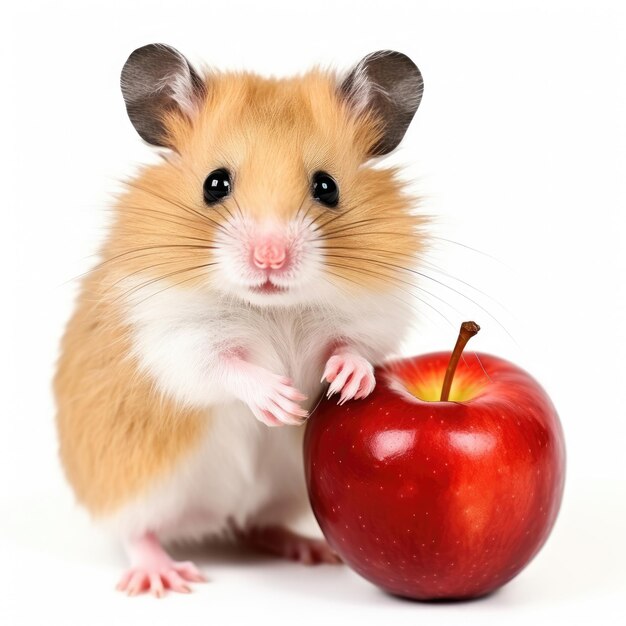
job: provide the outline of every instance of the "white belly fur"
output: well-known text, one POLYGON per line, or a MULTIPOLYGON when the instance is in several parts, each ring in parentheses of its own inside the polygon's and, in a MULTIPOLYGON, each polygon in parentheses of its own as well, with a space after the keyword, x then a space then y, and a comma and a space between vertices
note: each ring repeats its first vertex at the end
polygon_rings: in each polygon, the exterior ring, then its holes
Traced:
POLYGON ((229 518, 241 527, 247 523, 270 524, 288 523, 307 510, 308 505, 303 471, 302 442, 303 427, 286 427, 270 428, 260 423, 242 403, 236 402, 211 409, 211 425, 197 449, 177 465, 175 471, 154 485, 149 491, 125 506, 104 522, 122 536, 136 536, 153 529, 164 541, 198 540, 205 536, 220 533, 227 529, 229 518))

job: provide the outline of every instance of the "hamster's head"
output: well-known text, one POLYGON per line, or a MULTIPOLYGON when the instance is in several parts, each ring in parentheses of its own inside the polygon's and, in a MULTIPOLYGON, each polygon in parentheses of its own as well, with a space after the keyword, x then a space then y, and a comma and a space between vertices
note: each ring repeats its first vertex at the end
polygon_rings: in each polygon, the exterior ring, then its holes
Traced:
POLYGON ((259 306, 285 306, 329 303, 361 291, 377 292, 401 288, 424 246, 423 217, 415 213, 415 199, 406 194, 394 168, 380 168, 375 159, 392 151, 400 142, 421 100, 423 85, 420 71, 407 56, 393 51, 371 53, 344 75, 318 68, 297 77, 278 79, 242 73, 197 72, 181 54, 169 46, 154 44, 134 50, 122 70, 121 86, 130 120, 144 141, 161 148, 162 162, 142 168, 119 199, 109 253, 121 271, 143 289, 161 290, 172 287, 215 292, 259 306))

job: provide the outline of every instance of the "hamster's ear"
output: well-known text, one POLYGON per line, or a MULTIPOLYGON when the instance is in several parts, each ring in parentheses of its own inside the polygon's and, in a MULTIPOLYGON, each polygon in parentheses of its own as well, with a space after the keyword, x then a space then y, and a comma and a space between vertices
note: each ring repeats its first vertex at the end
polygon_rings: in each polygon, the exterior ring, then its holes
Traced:
POLYGON ((356 65, 342 83, 340 89, 342 96, 359 112, 372 111, 383 124, 383 135, 370 152, 370 156, 377 156, 389 153, 400 143, 421 101, 423 90, 423 78, 417 66, 404 54, 389 49, 369 54, 356 65))
POLYGON ((130 120, 141 137, 147 142, 156 146, 175 148, 169 143, 165 126, 165 115, 170 112, 178 112, 191 118, 196 111, 198 103, 205 94, 204 83, 182 54, 173 48, 163 44, 150 44, 137 49, 130 55, 121 72, 121 88, 130 120))

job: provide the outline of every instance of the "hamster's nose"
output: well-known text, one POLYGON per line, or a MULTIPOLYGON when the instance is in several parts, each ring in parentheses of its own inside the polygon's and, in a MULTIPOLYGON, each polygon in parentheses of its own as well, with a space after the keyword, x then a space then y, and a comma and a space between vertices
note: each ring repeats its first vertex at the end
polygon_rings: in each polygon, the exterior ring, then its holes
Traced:
POLYGON ((254 245, 253 256, 254 264, 258 267, 263 269, 267 268, 276 269, 280 269, 285 263, 287 256, 285 243, 277 239, 268 239, 254 245))

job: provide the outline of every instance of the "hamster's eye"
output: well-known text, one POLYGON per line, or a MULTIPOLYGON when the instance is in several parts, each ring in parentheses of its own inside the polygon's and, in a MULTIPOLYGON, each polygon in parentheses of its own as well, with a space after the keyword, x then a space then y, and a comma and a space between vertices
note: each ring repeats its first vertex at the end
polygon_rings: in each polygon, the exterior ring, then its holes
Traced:
POLYGON ((329 207, 336 207, 339 199, 339 190, 336 182, 328 173, 321 171, 314 174, 312 184, 312 194, 314 198, 329 207))
POLYGON ((205 202, 209 205, 219 202, 231 193, 231 186, 230 173, 225 169, 220 168, 210 173, 204 181, 203 190, 205 202))

